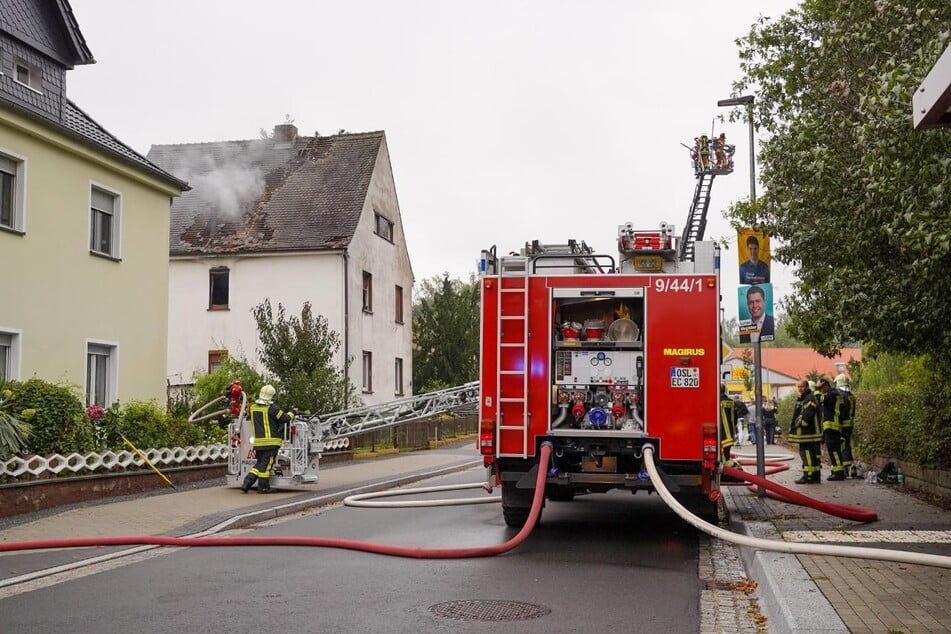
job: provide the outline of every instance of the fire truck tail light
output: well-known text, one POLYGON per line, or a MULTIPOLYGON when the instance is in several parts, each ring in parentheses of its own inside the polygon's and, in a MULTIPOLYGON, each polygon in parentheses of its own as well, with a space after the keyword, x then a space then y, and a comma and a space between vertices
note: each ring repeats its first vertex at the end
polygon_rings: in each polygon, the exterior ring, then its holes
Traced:
POLYGON ((717 433, 716 424, 712 423, 704 423, 702 426, 702 451, 704 460, 715 461, 719 455, 717 444, 717 433))
POLYGON ((495 427, 494 420, 490 419, 483 419, 480 424, 479 446, 481 455, 490 455, 494 454, 494 441, 495 427))

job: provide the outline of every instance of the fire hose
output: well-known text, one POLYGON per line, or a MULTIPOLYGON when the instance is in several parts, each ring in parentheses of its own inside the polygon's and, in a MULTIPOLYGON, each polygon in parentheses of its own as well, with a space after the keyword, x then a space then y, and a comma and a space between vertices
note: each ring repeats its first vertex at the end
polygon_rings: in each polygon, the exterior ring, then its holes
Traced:
POLYGON ((540 466, 535 484, 535 493, 528 518, 518 533, 504 543, 490 546, 461 548, 413 548, 338 538, 284 536, 280 537, 175 537, 153 536, 127 536, 66 539, 0 543, 0 552, 44 549, 113 546, 148 545, 180 547, 286 546, 301 546, 346 549, 408 558, 431 559, 470 558, 494 556, 508 552, 522 543, 532 531, 540 515, 544 495, 547 466, 552 450, 551 443, 542 443, 539 460, 540 466))
MULTIPOLYGON (((789 542, 751 537, 732 532, 706 522, 688 512, 664 486, 654 461, 654 447, 649 444, 644 444, 644 463, 656 490, 667 505, 686 522, 710 536, 742 546, 763 550, 796 554, 836 556, 899 562, 946 568, 951 568, 951 557, 895 550, 822 544, 789 542)), ((778 489, 788 493, 795 493, 782 486, 739 470, 730 468, 724 469, 724 473, 749 480, 768 489, 778 489)))
MULTIPOLYGON (((534 495, 528 518, 518 533, 506 542, 493 546, 458 548, 412 548, 337 538, 309 537, 187 537, 131 536, 66 539, 0 543, 0 552, 60 548, 144 545, 181 547, 300 546, 346 549, 400 557, 423 559, 477 558, 504 554, 521 544, 531 533, 540 515, 544 494, 548 463, 553 446, 546 441, 541 447, 534 495)), ((895 550, 808 543, 798 543, 750 537, 720 528, 693 515, 666 489, 654 461, 654 446, 646 443, 643 448, 644 465, 656 490, 665 503, 688 524, 713 537, 739 545, 763 550, 796 554, 839 556, 951 568, 951 557, 895 550)), ((785 494, 800 495, 786 488, 738 469, 726 468, 724 473, 785 494)), ((450 488, 467 488, 474 485, 450 485, 450 488)), ((428 500, 430 505, 447 500, 428 500)), ((828 505, 843 507, 848 505, 828 505)))
MULTIPOLYGON (((739 469, 724 466, 723 474, 736 480, 735 484, 743 484, 755 491, 762 485, 767 496, 788 503, 809 507, 831 515, 852 521, 865 523, 875 521, 879 518, 874 511, 861 507, 817 500, 739 469)), ((791 454, 782 456, 765 456, 766 476, 788 469, 788 465, 779 461, 792 459, 791 454)), ((742 465, 752 465, 756 463, 748 460, 741 460, 742 465)), ((751 456, 733 453, 733 455, 742 458, 751 456)))

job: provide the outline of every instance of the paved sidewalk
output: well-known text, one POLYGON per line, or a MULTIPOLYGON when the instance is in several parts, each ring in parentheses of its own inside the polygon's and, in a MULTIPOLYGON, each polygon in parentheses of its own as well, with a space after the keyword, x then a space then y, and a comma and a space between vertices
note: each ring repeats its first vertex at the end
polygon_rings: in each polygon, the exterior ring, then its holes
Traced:
MULTIPOLYGON (((769 632, 881 634, 951 632, 951 569, 865 559, 766 552, 745 547, 741 549, 748 574, 757 584, 761 610, 768 617, 769 632)), ((821 485, 797 485, 792 482, 802 474, 800 458, 790 450, 776 445, 767 447, 767 462, 772 455, 793 455, 789 470, 768 476, 769 480, 818 500, 863 507, 876 511, 879 520, 865 524, 842 519, 808 508, 760 496, 746 487, 727 487, 725 497, 733 530, 751 535, 797 542, 820 542, 951 556, 951 513, 918 500, 896 486, 866 483, 864 479, 828 482, 829 470, 824 470, 821 485)), ((734 450, 742 456, 755 456, 755 449, 749 445, 734 450)), ((755 465, 743 469, 755 474, 755 465)))

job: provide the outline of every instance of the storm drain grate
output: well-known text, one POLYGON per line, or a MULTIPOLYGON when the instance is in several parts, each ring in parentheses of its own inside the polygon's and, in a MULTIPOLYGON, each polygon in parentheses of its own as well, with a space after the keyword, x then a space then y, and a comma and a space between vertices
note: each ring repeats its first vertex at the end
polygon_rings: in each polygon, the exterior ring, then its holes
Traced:
POLYGON ((437 616, 456 620, 467 621, 502 622, 528 620, 547 615, 552 611, 544 606, 524 602, 500 600, 460 600, 436 604, 430 607, 429 611, 437 616))

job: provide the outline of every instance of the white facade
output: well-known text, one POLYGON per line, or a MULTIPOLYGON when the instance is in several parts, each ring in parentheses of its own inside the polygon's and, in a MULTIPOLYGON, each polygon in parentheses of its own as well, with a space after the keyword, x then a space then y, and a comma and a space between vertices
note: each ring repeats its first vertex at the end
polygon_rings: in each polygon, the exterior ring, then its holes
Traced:
POLYGON ((262 370, 258 356, 259 340, 251 309, 268 298, 274 311, 282 303, 288 316, 299 316, 304 303, 310 301, 314 313, 326 317, 329 328, 339 334, 342 344, 337 356, 338 369, 347 366, 357 396, 367 405, 381 403, 412 394, 412 271, 403 232, 385 140, 380 147, 359 220, 348 246, 341 249, 231 255, 179 255, 171 257, 169 272, 169 304, 168 377, 170 385, 192 384, 195 374, 209 371, 209 356, 222 351, 235 358, 244 358, 262 370), (210 309, 210 270, 222 267, 228 269, 228 309, 210 309), (370 311, 364 311, 364 273, 369 274, 371 286, 370 311), (398 320, 396 289, 402 287, 402 321, 398 320), (397 373, 402 366, 402 383, 398 386, 397 373), (365 352, 372 365, 364 368, 365 352))

